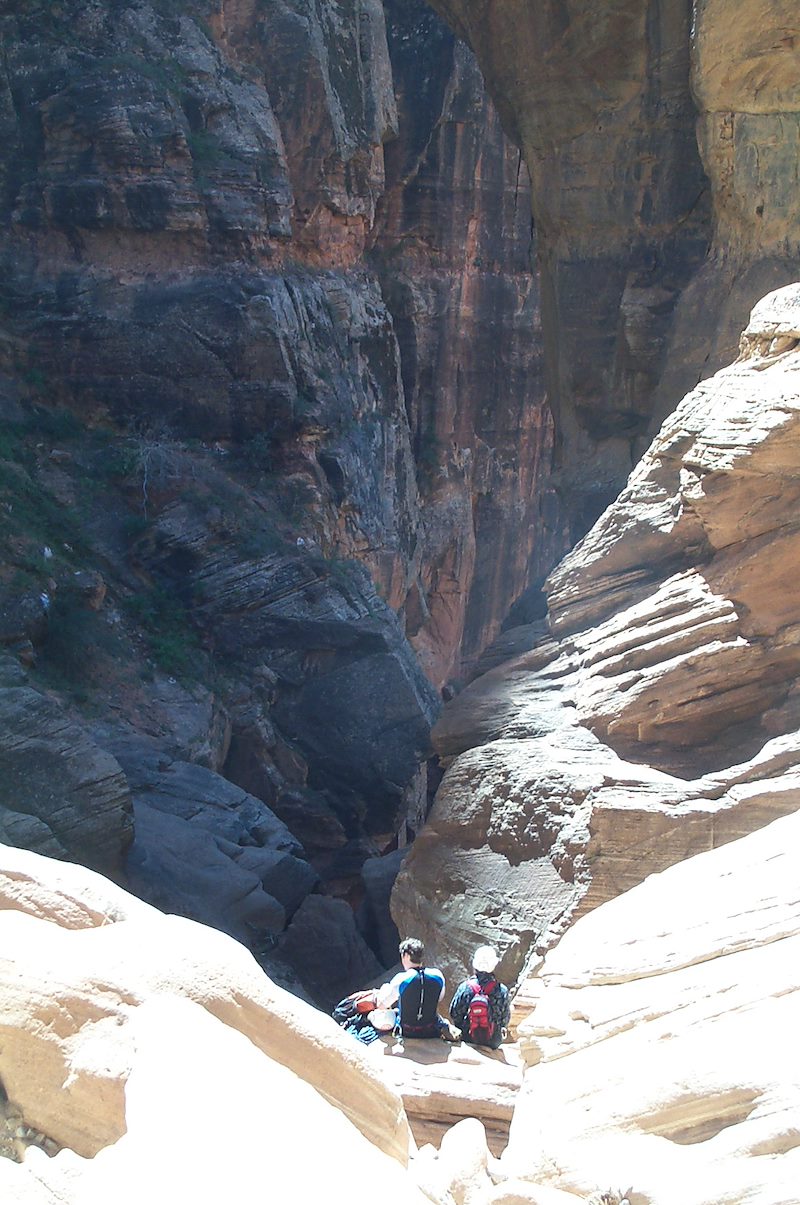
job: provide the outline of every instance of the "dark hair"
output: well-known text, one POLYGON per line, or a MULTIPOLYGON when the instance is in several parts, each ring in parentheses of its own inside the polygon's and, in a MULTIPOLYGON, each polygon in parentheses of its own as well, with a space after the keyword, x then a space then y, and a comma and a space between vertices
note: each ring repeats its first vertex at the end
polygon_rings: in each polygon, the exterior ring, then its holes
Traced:
POLYGON ((409 956, 413 964, 418 965, 422 964, 424 957, 424 943, 418 938, 409 937, 400 942, 399 951, 401 957, 405 954, 409 956))

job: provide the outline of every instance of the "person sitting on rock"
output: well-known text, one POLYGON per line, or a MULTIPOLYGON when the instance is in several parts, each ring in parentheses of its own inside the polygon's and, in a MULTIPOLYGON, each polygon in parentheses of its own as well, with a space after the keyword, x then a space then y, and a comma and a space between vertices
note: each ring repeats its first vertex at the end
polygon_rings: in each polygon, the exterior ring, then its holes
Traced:
POLYGON ((490 946, 480 946, 474 953, 472 962, 474 974, 459 985, 450 1004, 450 1017, 460 1031, 465 1042, 497 1049, 505 1036, 510 1018, 511 1007, 508 989, 496 979, 494 973, 499 961, 498 953, 490 946))
POLYGON ((378 990, 378 1008, 397 1008, 397 1026, 402 1036, 410 1038, 441 1038, 451 1041, 455 1037, 447 1021, 438 1014, 438 1005, 445 992, 445 977, 439 969, 424 966, 424 945, 418 938, 408 937, 399 944, 400 959, 403 969, 378 990))

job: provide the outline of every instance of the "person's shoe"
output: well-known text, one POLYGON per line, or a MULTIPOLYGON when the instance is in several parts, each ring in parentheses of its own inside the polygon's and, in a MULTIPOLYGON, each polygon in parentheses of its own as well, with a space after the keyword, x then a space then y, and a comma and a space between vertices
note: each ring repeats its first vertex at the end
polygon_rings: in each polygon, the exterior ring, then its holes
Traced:
POLYGON ((442 1040, 449 1043, 453 1043, 461 1041, 462 1035, 460 1030, 452 1024, 448 1023, 440 1029, 440 1036, 442 1040))

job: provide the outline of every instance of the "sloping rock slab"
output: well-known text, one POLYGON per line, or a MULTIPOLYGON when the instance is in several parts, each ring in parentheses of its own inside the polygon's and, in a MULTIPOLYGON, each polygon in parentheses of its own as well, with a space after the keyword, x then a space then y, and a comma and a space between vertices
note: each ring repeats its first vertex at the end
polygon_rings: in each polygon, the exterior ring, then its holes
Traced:
POLYGON ((796 1199, 800 1175, 800 1089, 796 1072, 797 1022, 800 990, 800 812, 724 847, 698 856, 653 877, 580 920, 549 955, 529 991, 539 1002, 519 1031, 526 1071, 504 1162, 511 1173, 583 1194, 621 1180, 632 1186, 631 1200, 646 1205, 734 1205, 747 1200, 777 1205, 796 1199))
POLYGON ((0 847, 0 1082, 23 1121, 68 1150, 34 1168, 15 1169, 16 1184, 40 1181, 61 1201, 101 1200, 101 1186, 117 1199, 140 1200, 145 1189, 155 1199, 189 1195, 204 1202, 219 1198, 224 1177, 228 1192, 245 1194, 267 1149, 270 1187, 292 1181, 299 1199, 312 1199, 320 1190, 318 1163, 329 1181, 325 1199, 350 1200, 355 1187, 373 1179, 404 1201, 420 1200, 397 1174, 409 1155, 409 1132, 400 1100, 375 1073, 364 1049, 340 1032, 334 1022, 272 984, 242 947, 223 935, 182 918, 167 917, 82 868, 52 863, 32 853, 0 847), (235 1111, 243 1151, 232 1162, 228 1145, 208 1142, 210 1118, 222 1102, 235 1111), (311 1130, 319 1159, 305 1159, 311 1130), (206 1176, 217 1195, 203 1187, 206 1176))

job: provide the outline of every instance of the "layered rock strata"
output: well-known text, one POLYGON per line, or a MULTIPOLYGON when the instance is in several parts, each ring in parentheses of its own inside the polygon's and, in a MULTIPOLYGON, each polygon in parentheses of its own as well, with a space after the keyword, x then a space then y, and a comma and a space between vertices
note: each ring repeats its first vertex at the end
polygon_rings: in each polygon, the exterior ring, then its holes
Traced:
POLYGON ((117 878, 122 874, 124 857, 133 837, 132 807, 128 782, 117 760, 95 743, 86 727, 75 722, 57 703, 24 685, 24 678, 17 686, 0 687, 0 833, 4 840, 49 856, 83 860, 98 870, 117 878))
MULTIPOLYGON (((553 432, 542 383, 527 181, 517 152, 503 136, 470 52, 420 3, 339 5, 277 0, 255 6, 222 0, 26 3, 1 15, 0 128, 7 151, 0 166, 0 508, 0 641, 25 662, 28 688, 65 703, 71 723, 79 708, 97 750, 119 756, 131 785, 137 833, 127 880, 149 899, 233 932, 261 956, 315 947, 331 987, 377 968, 355 924, 343 925, 339 901, 364 916, 361 867, 421 828, 428 805, 424 763, 439 689, 496 633, 510 602, 551 564, 564 537, 544 488, 553 432), (266 832, 282 821, 291 833, 292 847, 274 848, 266 832), (302 906, 318 890, 334 898, 302 906)), ((109 810, 103 840, 119 859, 130 840, 130 820, 109 810)), ((13 815, 3 829, 9 839, 33 842, 34 821, 13 815)), ((96 840, 89 831, 66 852, 92 862, 96 840)))
POLYGON ((509 604, 553 558, 548 539, 563 547, 555 520, 544 538, 530 535, 551 438, 541 379, 526 175, 499 128, 473 60, 422 4, 388 7, 376 2, 356 12, 298 2, 259 7, 190 0, 171 13, 141 0, 113 15, 106 4, 64 5, 39 22, 27 7, 4 17, 3 127, 9 150, 3 176, 5 308, 16 344, 8 366, 23 373, 43 402, 64 402, 92 421, 106 415, 141 432, 233 442, 266 472, 286 480, 290 506, 327 549, 364 562, 392 605, 408 612, 410 629, 437 686, 457 673, 464 630, 469 658, 496 632, 509 604), (423 520, 416 490, 421 483, 431 503, 423 520), (493 372, 484 368, 480 342, 491 349, 493 372), (494 554, 503 529, 503 565, 494 554))
POLYGON ((542 578, 566 544, 549 477, 553 438, 552 415, 545 398, 539 287, 530 265, 534 249, 528 172, 518 150, 505 140, 473 55, 441 25, 422 0, 387 3, 389 45, 401 117, 399 138, 386 146, 386 191, 378 213, 372 253, 398 336, 405 402, 424 503, 421 519, 421 594, 410 599, 405 610, 411 639, 434 680, 443 682, 467 669, 498 629, 509 603, 542 578))
POLYGON ((798 601, 791 586, 798 533, 790 511, 797 487, 800 380, 800 286, 772 293, 754 309, 738 361, 691 392, 665 424, 620 497, 548 580, 549 636, 534 624, 519 634, 534 646, 479 678, 448 706, 434 736, 441 755, 451 762, 427 825, 404 863, 392 900, 399 928, 420 931, 453 979, 460 977, 473 945, 491 939, 505 952, 500 971, 513 980, 531 953, 550 947, 572 918, 677 861, 740 836, 800 806, 800 746, 796 702, 798 601))
POLYGON ((521 0, 434 0, 434 6, 473 47, 507 130, 522 149, 531 173, 541 273, 548 385, 562 442, 560 470, 576 537, 614 496, 646 444, 653 414, 660 421, 683 392, 730 359, 748 310, 763 293, 796 279, 800 270, 795 179, 798 162, 797 20, 794 5, 785 0, 752 11, 730 0, 706 0, 691 7, 671 0, 529 5, 521 0))

